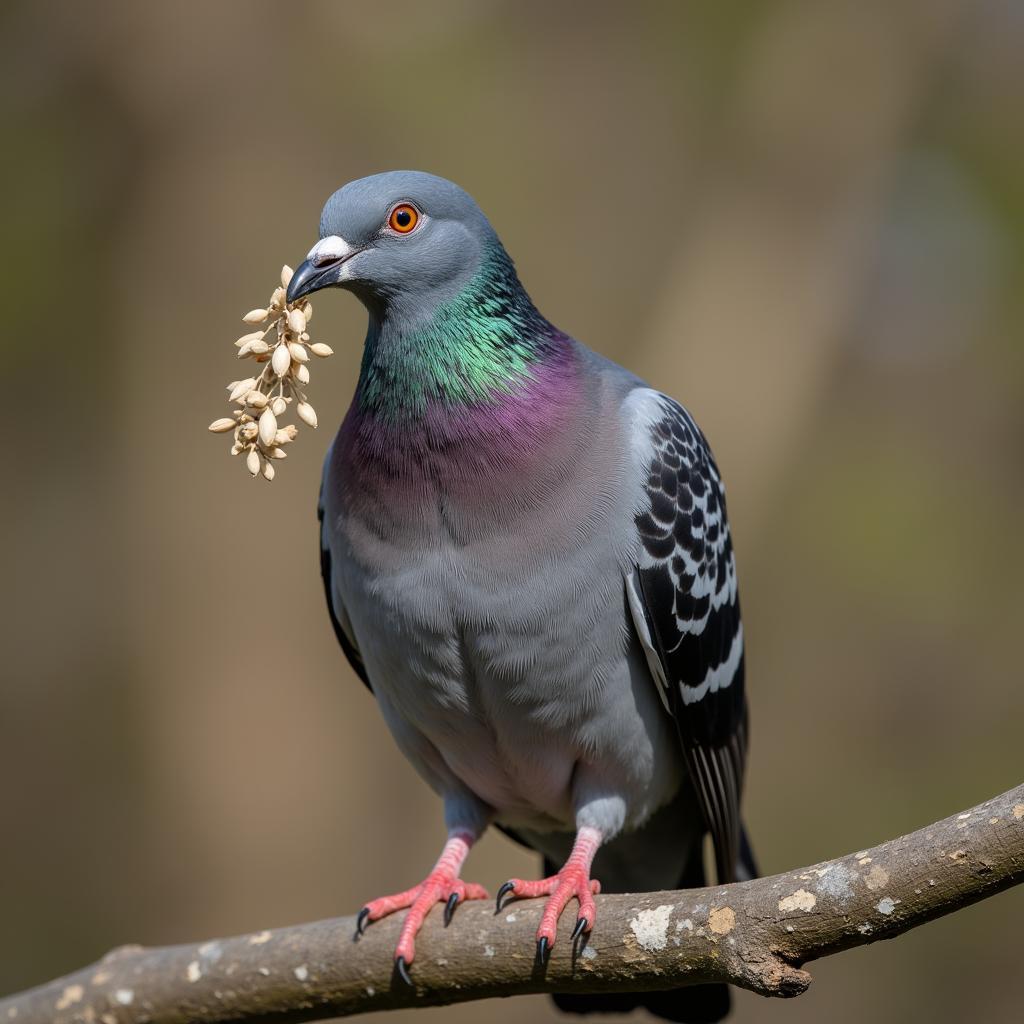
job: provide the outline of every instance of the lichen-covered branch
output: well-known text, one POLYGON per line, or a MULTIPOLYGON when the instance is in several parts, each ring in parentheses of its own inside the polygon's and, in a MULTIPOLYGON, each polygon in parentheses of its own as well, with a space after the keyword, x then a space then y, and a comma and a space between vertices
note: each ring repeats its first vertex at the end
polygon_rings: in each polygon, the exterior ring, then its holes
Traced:
POLYGON ((572 947, 569 936, 574 917, 569 913, 548 965, 535 962, 533 937, 543 901, 514 902, 497 915, 482 902, 460 906, 450 927, 442 928, 440 913, 432 914, 418 942, 411 989, 393 974, 392 957, 400 916, 374 924, 359 942, 353 942, 354 918, 336 919, 197 944, 159 948, 123 947, 91 967, 0 1002, 0 1024, 227 1024, 231 1022, 282 1024, 406 1006, 439 1004, 531 992, 666 988, 723 980, 769 996, 797 996, 811 983, 801 965, 850 947, 891 937, 1024 881, 1024 785, 962 813, 882 845, 799 870, 748 882, 698 890, 598 897, 598 923, 588 945, 572 947))

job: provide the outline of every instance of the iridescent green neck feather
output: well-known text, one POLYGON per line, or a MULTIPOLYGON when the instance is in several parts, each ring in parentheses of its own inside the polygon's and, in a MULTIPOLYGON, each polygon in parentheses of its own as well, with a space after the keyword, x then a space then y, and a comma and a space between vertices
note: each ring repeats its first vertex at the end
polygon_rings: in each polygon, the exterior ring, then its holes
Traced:
POLYGON ((539 313, 520 284, 512 263, 499 243, 488 248, 475 275, 460 293, 438 305, 430 316, 409 326, 386 314, 378 321, 371 321, 364 352, 356 399, 360 411, 391 422, 415 420, 437 405, 454 409, 498 403, 503 395, 513 395, 532 378, 536 366, 556 347, 559 334, 539 313))

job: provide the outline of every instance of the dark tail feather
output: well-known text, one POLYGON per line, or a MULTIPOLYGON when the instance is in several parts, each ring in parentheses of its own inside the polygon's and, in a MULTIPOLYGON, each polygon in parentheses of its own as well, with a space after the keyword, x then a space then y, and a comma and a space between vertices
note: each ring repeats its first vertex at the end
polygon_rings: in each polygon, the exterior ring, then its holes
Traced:
POLYGON ((737 881, 747 881, 757 878, 760 874, 754 854, 745 827, 741 825, 741 838, 737 876, 737 881))
MULTIPOLYGON (((678 1024, 714 1024, 728 1015, 732 1004, 729 989, 726 984, 691 985, 679 989, 656 992, 626 993, 609 993, 578 995, 555 994, 551 998, 562 1012, 577 1014, 602 1013, 627 1013, 638 1008, 643 1008, 656 1017, 678 1024)), ((700 888, 706 884, 704 873, 701 841, 691 853, 678 885, 681 889, 700 888)), ((742 829, 738 874, 740 880, 757 877, 757 868, 745 829, 742 829)), ((559 868, 545 859, 544 874, 548 876, 556 873, 559 868)))

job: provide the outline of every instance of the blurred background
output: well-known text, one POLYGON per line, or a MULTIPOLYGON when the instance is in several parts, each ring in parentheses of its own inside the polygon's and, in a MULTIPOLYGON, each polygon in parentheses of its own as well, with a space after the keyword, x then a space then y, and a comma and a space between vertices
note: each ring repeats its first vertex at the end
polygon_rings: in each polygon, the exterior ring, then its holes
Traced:
MULTIPOLYGON (((1020 634, 1024 600, 1024 6, 1015 0, 796 0, 556 4, 524 1, 155 3, 7 1, 0 14, 4 322, 0 342, 4 408, 0 615, 0 991, 15 991, 82 965, 122 942, 175 943, 353 912, 368 898, 418 882, 444 839, 439 803, 405 764, 337 647, 322 603, 314 512, 321 457, 354 389, 365 316, 351 295, 319 297, 313 334, 338 352, 312 380, 321 430, 303 433, 272 486, 251 479, 205 426, 223 414, 241 313, 266 299, 284 262, 296 265, 315 239, 322 201, 349 178, 411 166, 458 180, 489 213, 540 308, 559 325, 686 402, 709 435, 728 483, 746 620, 753 731, 747 817, 766 874, 858 849, 954 812, 1022 781, 1020 634)), ((785 1004, 738 993, 735 1022, 1018 1021, 1021 888, 902 937, 814 964, 811 992, 785 1004)), ((545 998, 395 1014, 396 1021, 556 1020, 545 998)), ((496 832, 474 852, 466 875, 492 887, 537 865, 496 832)))

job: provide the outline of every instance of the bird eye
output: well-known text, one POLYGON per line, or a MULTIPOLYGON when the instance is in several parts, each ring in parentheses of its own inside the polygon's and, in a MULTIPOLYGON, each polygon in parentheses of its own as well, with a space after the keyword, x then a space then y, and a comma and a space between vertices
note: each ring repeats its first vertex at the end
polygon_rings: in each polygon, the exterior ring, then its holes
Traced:
POLYGON ((402 234, 407 234, 415 228, 419 220, 419 212, 410 204, 405 203, 397 206, 391 211, 388 221, 388 226, 393 230, 402 234))

